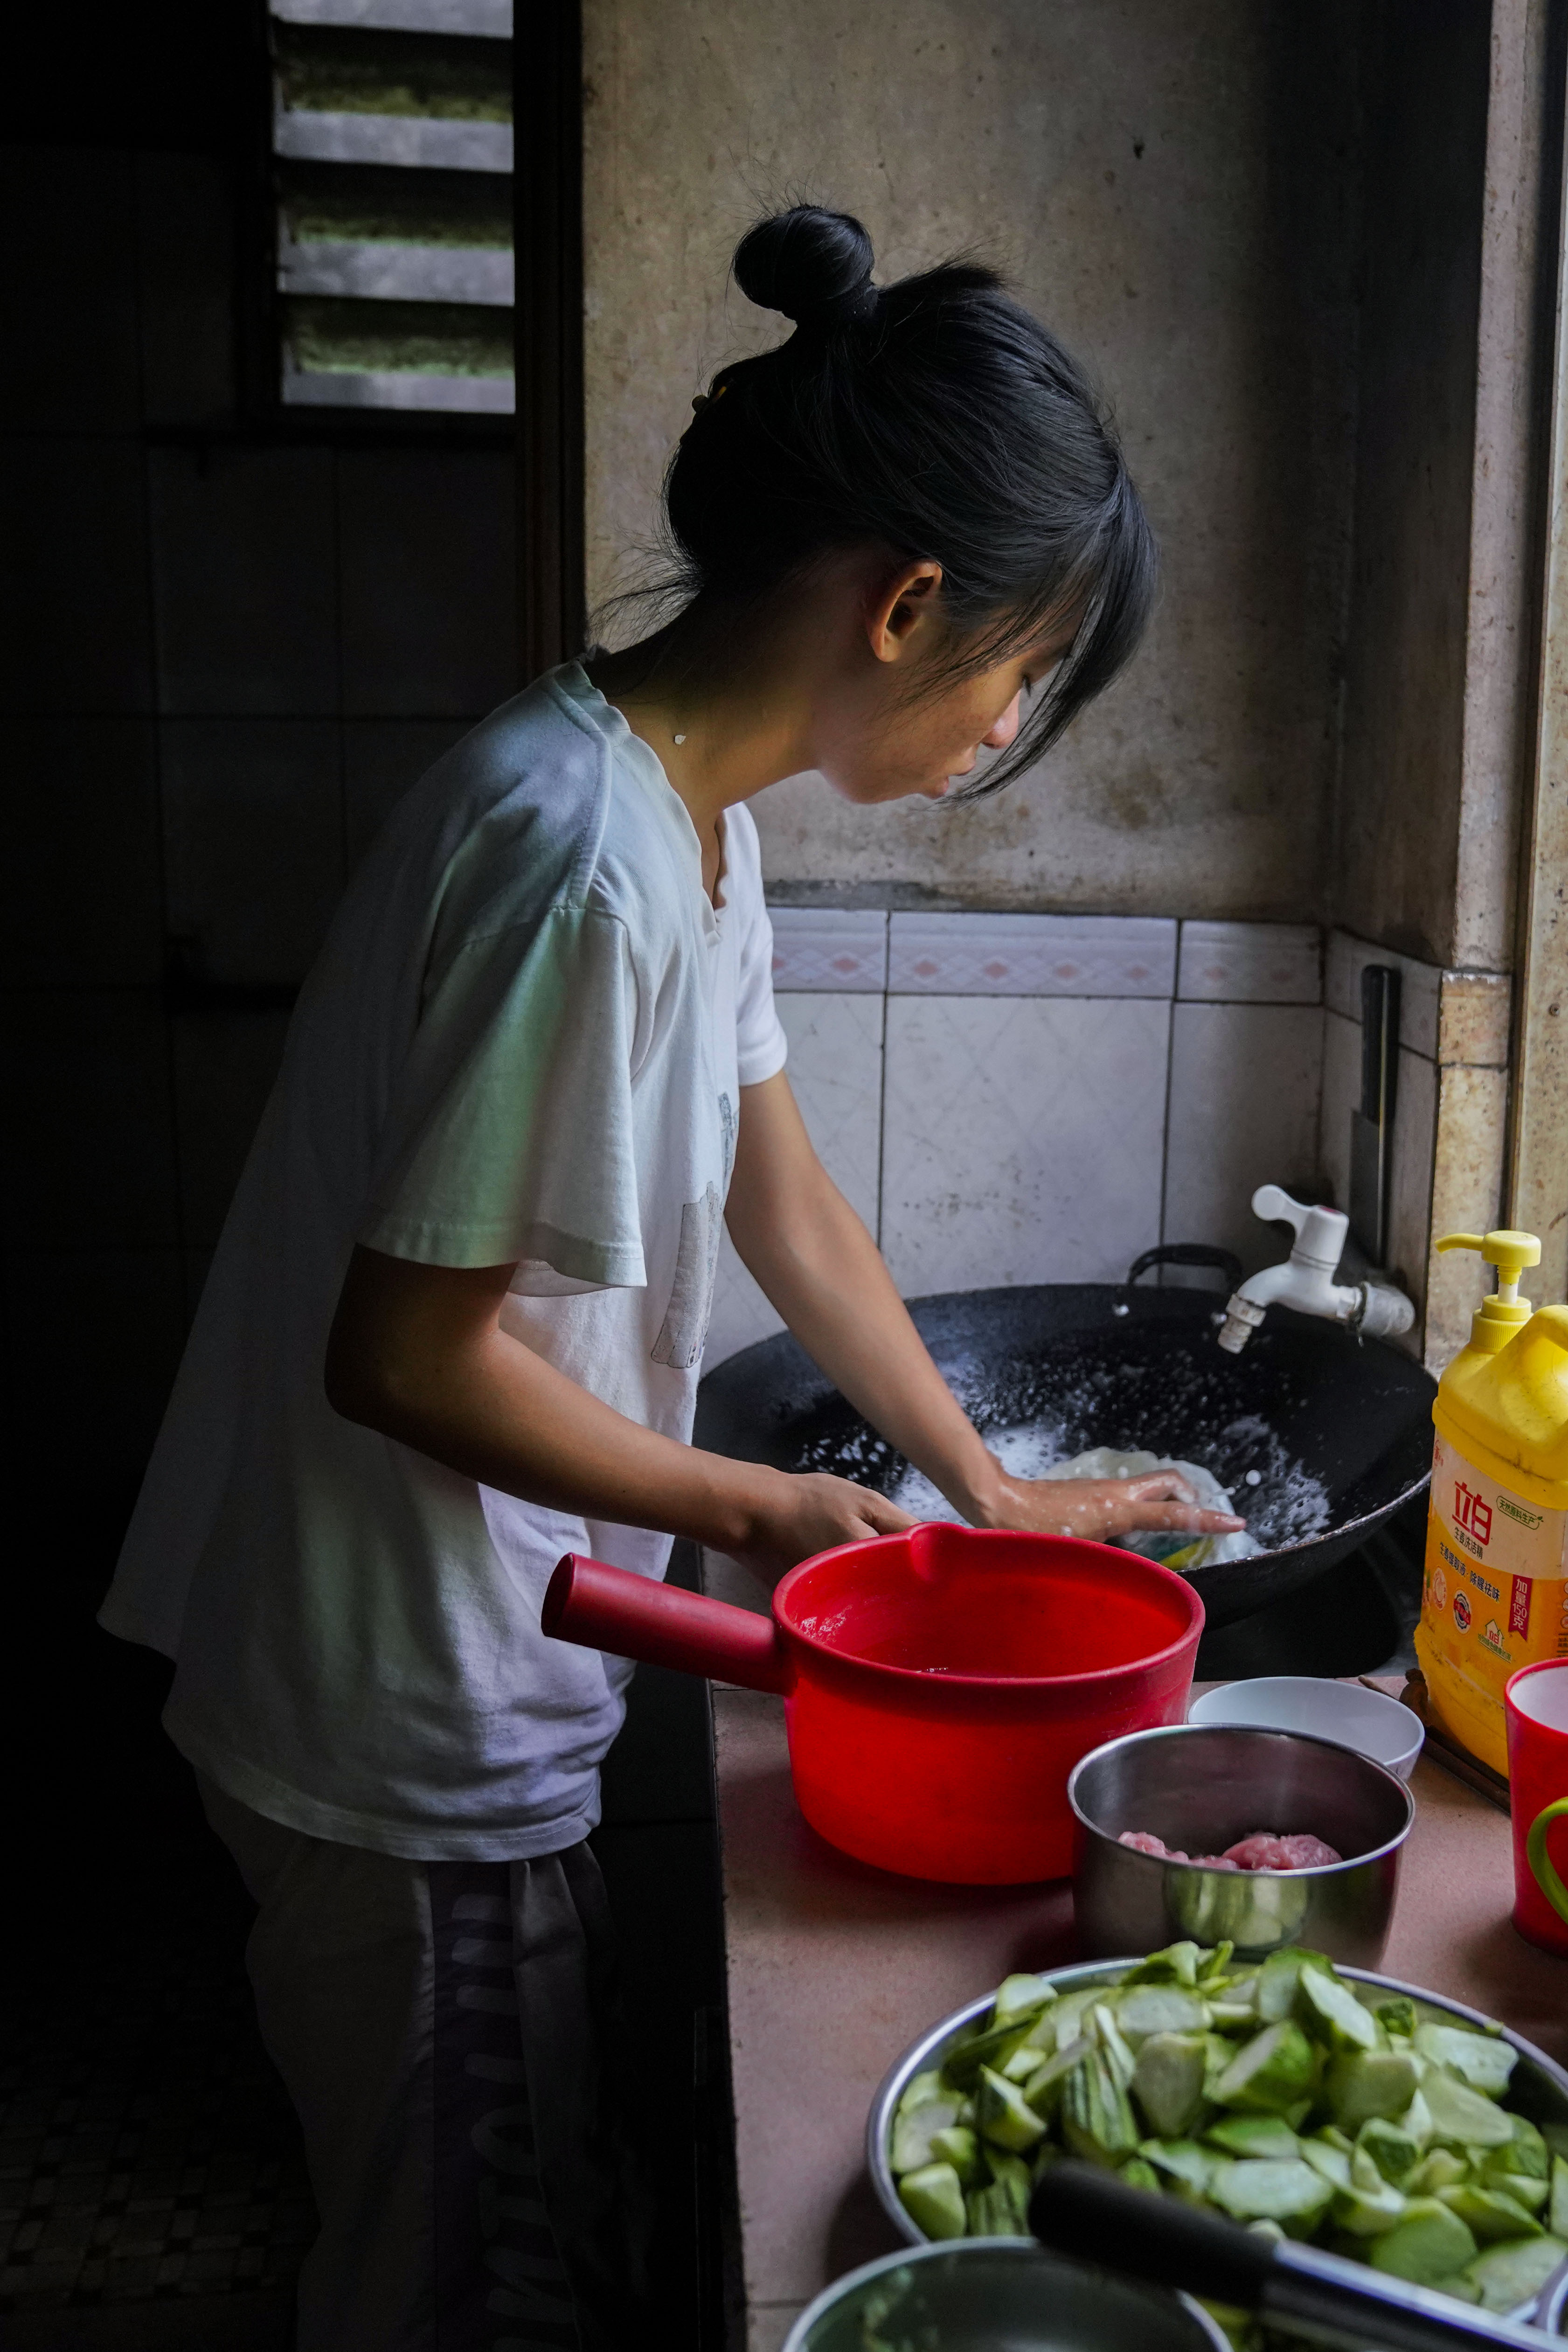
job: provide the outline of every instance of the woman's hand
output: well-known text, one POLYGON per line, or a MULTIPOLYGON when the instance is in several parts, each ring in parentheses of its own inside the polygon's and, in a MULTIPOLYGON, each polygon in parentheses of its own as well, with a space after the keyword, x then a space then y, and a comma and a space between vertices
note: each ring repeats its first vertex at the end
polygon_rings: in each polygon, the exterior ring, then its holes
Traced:
POLYGON ((801 1560, 841 1544, 903 1531, 917 1524, 909 1515, 880 1495, 831 1474, 767 1474, 744 1541, 733 1554, 771 1584, 801 1560))
POLYGON ((1098 1541, 1111 1541, 1138 1530, 1175 1530, 1207 1536, 1240 1532, 1247 1523, 1235 1515, 1203 1507, 1188 1483, 1176 1471, 1159 1470, 1124 1479, 1023 1480, 1000 1473, 985 1524, 1030 1532, 1061 1534, 1098 1541))

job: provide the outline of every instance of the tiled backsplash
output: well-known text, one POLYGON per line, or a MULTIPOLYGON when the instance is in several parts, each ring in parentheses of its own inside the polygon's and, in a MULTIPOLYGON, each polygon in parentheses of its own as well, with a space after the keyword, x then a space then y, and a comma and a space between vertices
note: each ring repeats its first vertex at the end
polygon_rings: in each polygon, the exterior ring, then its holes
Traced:
MULTIPOLYGON (((1432 1233, 1494 1223, 1500 1192, 1510 987, 1503 975, 1444 971, 1316 927, 1168 919, 818 909, 775 908, 775 989, 790 1045, 790 1076, 823 1160, 872 1228, 904 1295, 991 1285, 1120 1279, 1138 1253, 1158 1241, 1203 1241, 1234 1249, 1249 1271, 1281 1254, 1281 1237, 1252 1216, 1249 1197, 1259 1183, 1325 1181, 1337 1205, 1347 1201, 1350 1118, 1360 1094, 1360 974, 1367 961, 1394 962, 1401 971, 1401 1044, 1393 1167, 1391 1266, 1427 1314, 1412 1343, 1440 1363, 1462 1340, 1481 1276, 1472 1260, 1429 1261, 1432 1233)), ((780 1326, 726 1238, 707 1353, 710 1364, 780 1326)))
MULTIPOLYGON (((1307 1178, 1317 1171, 1323 1031, 1321 933, 1309 927, 1127 919, 775 908, 775 984, 790 1045, 790 1076, 823 1160, 872 1227, 904 1294, 1002 1284, 1120 1279, 1139 1252, 1162 1239, 1209 1241, 1235 1248, 1250 1268, 1278 1255, 1277 1237, 1251 1217, 1248 1202, 1258 1182, 1307 1178)), ((779 1325, 726 1240, 707 1355, 710 1364, 779 1325)))

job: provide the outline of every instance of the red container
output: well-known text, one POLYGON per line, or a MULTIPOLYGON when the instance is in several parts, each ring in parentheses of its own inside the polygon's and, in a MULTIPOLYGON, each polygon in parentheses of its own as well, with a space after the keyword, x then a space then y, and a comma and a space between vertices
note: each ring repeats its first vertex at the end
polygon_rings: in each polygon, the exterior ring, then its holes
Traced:
POLYGON ((1064 1876, 1071 1867, 1072 1823, 1064 1789, 1069 1771, 1088 1750, 1127 1731, 1183 1721, 1205 1612, 1193 1588, 1175 1573, 1129 1552, 1075 1539, 937 1525, 833 1549, 795 1567, 775 1590, 772 1620, 572 1555, 559 1563, 543 1605, 544 1632, 568 1641, 783 1694, 796 1798, 808 1822, 838 1849, 892 1872, 952 1884, 1009 1884, 1064 1876))
POLYGON ((1504 1688, 1516 1896, 1512 1921, 1521 1935, 1552 1953, 1568 1957, 1568 1892, 1563 1878, 1568 1872, 1568 1661, 1542 1659, 1512 1674, 1504 1688))

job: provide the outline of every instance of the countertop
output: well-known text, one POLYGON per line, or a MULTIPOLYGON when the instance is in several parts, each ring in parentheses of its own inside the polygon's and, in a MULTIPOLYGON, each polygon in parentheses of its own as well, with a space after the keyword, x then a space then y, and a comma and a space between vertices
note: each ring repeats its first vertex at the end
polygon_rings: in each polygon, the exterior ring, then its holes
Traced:
MULTIPOLYGON (((945 1887, 888 1875, 836 1853, 806 1826, 793 1802, 780 1699, 727 1688, 714 1694, 746 2352, 777 2352, 795 2315, 830 2280, 898 2242, 873 2198, 862 2158, 867 2107, 888 2065, 919 2032, 1015 1969, 1062 1965, 1075 1958, 1068 1884, 998 1889, 945 1887)), ((1411 1781, 1419 1810, 1406 1853, 1385 1970, 1493 2014, 1568 2063, 1568 1965, 1524 1943, 1509 1924, 1512 1888, 1510 1824, 1498 1810, 1423 1758, 1411 1781)))

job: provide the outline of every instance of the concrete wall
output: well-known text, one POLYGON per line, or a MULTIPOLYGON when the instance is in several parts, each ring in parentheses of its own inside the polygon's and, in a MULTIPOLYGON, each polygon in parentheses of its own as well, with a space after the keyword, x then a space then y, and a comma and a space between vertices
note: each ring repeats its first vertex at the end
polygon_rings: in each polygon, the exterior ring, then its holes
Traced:
POLYGON ((602 597, 652 530, 662 465, 697 391, 722 361, 774 341, 780 324, 726 289, 729 253, 754 215, 800 193, 856 211, 873 230, 884 278, 978 244, 1108 386, 1166 553, 1164 604, 1139 663, 1040 773, 978 810, 846 811, 812 778, 780 785, 757 803, 775 886, 866 886, 907 902, 1300 919, 1317 915, 1332 775, 1354 441, 1356 9, 1270 0, 917 0, 892 19, 834 1, 588 0, 586 148, 590 593, 602 597))

